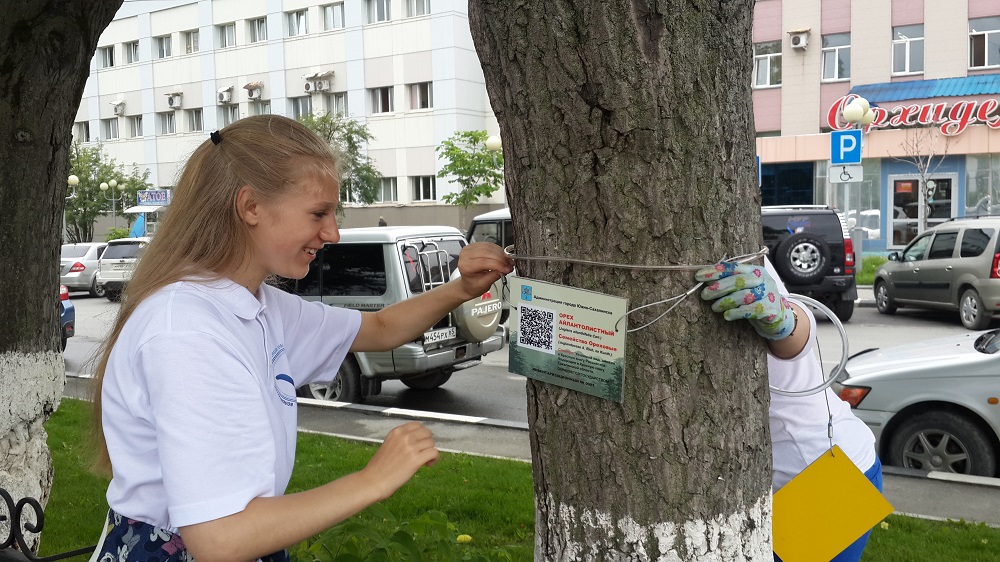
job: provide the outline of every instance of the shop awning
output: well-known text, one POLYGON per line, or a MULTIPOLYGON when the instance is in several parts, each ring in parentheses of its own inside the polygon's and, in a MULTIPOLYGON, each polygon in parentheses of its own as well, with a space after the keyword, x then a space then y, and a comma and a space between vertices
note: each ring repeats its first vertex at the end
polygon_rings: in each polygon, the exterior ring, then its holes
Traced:
POLYGON ((1000 94, 1000 75, 994 74, 963 77, 861 85, 852 87, 849 93, 858 95, 874 103, 893 102, 914 99, 924 99, 940 97, 959 97, 966 96, 1000 94))
POLYGON ((155 205, 157 206, 149 205, 138 205, 127 208, 122 213, 135 214, 153 212, 164 210, 168 207, 164 205, 155 205))

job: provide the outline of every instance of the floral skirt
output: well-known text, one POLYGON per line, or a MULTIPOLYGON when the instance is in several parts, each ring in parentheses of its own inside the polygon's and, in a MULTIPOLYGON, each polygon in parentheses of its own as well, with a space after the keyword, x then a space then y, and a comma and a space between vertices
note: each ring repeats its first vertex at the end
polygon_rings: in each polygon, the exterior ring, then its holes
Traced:
MULTIPOLYGON (((108 519, 103 540, 90 562, 193 562, 193 558, 188 552, 179 533, 175 533, 149 524, 124 517, 113 510, 109 510, 108 519)), ((289 562, 287 551, 283 550, 259 559, 263 562, 289 562)))

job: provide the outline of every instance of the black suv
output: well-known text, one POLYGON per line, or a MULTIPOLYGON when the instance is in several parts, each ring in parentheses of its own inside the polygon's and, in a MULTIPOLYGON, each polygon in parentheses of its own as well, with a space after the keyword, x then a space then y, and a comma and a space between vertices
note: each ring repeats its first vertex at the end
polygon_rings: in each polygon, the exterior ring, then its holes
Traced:
POLYGON ((764 242, 769 251, 769 258, 790 292, 804 295, 820 301, 830 308, 841 322, 849 320, 853 314, 857 292, 855 281, 855 259, 853 247, 844 218, 830 207, 819 205, 799 206, 763 206, 760 211, 764 242))

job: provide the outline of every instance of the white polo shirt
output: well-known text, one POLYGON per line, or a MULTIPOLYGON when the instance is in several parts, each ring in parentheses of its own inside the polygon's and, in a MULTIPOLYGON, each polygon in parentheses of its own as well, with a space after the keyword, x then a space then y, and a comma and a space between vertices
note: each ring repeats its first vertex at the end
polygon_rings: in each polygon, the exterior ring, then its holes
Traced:
MULTIPOLYGON (((838 445, 863 473, 874 465, 876 458, 873 433, 831 389, 807 396, 788 397, 770 391, 769 423, 772 445, 772 490, 777 491, 831 447, 831 440, 828 436, 828 422, 832 414, 832 443, 838 445)), ((768 353, 767 357, 769 385, 783 390, 800 391, 819 386, 827 377, 815 352, 816 320, 810 309, 805 305, 791 297, 807 314, 806 318, 799 318, 800 324, 807 321, 811 335, 804 349, 793 359, 780 359, 768 353)), ((787 297, 789 293, 765 257, 765 267, 776 282, 780 293, 787 297)))
POLYGON ((267 285, 260 286, 258 297, 229 280, 204 282, 186 281, 169 285, 142 301, 128 320, 109 358, 102 390, 103 426, 113 466, 113 476, 107 495, 110 506, 121 515, 172 530, 241 512, 254 497, 283 495, 293 468, 297 428, 296 386, 332 379, 360 329, 361 313, 307 301, 267 285))

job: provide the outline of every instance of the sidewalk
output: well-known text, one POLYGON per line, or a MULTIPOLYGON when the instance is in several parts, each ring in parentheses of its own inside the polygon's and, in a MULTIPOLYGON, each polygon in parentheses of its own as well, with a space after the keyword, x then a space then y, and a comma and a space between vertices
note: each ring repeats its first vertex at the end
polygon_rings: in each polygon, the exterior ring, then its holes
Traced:
POLYGON ((861 307, 875 307, 876 305, 873 288, 871 285, 857 285, 858 298, 856 301, 856 306, 861 307))
MULTIPOLYGON (((467 416, 449 416, 407 410, 330 402, 299 398, 299 430, 335 435, 349 439, 380 442, 393 427, 415 419, 420 421, 432 431, 440 450, 511 459, 530 462, 531 457, 527 425, 467 416)), ((884 494, 898 514, 938 520, 961 520, 984 523, 1000 528, 1000 479, 964 476, 884 467, 884 494)))

